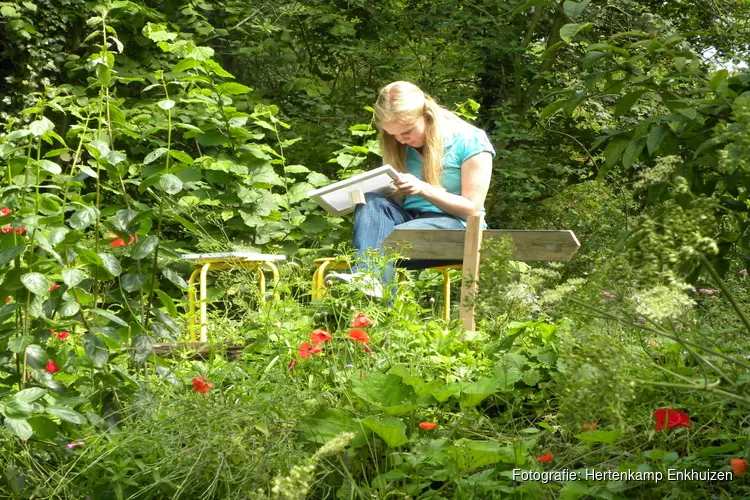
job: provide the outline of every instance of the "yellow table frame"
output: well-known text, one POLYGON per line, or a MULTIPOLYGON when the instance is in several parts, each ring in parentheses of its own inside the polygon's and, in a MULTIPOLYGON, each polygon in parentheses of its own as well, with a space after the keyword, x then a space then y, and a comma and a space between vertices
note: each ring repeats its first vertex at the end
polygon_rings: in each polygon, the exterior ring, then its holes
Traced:
POLYGON ((191 341, 197 341, 196 328, 196 314, 195 300, 196 289, 195 284, 196 278, 200 277, 199 281, 200 303, 200 342, 207 342, 207 272, 212 269, 221 270, 240 268, 257 271, 258 287, 261 303, 265 303, 266 280, 263 267, 269 269, 273 275, 274 291, 274 301, 279 299, 278 289, 279 275, 278 269, 271 259, 276 260, 284 260, 275 256, 269 255, 269 260, 254 259, 246 259, 235 257, 223 257, 197 258, 192 263, 196 268, 192 273, 188 282, 188 329, 191 341))
MULTIPOLYGON (((317 266, 313 274, 312 283, 312 300, 321 300, 325 295, 325 279, 326 271, 332 269, 351 269, 347 259, 343 257, 328 257, 316 259, 312 262, 317 266)), ((444 307, 443 318, 446 322, 450 322, 450 304, 451 294, 450 292, 451 280, 448 269, 463 269, 463 264, 452 264, 442 266, 430 267, 425 269, 441 272, 443 279, 444 307)))

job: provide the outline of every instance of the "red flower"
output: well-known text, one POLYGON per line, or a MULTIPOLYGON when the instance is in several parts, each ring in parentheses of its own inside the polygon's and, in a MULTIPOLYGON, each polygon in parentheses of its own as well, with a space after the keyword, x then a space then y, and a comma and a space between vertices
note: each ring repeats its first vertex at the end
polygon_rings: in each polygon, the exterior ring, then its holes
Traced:
POLYGON ((50 292, 52 292, 61 286, 60 284, 56 283, 52 285, 51 285, 49 289, 50 292))
POLYGON ((692 425, 688 423, 690 418, 688 414, 680 411, 666 408, 663 408, 656 411, 653 416, 657 421, 655 425, 655 430, 660 431, 664 430, 666 425, 667 429, 672 429, 676 427, 681 427, 692 428, 692 425))
POLYGON ((313 344, 320 344, 331 340, 334 338, 328 332, 322 329, 317 329, 310 333, 312 334, 310 336, 313 344))
POLYGON ((58 339, 63 340, 67 339, 70 335, 69 332, 64 331, 60 332, 51 332, 55 334, 58 339))
POLYGON ((3 227, 0 231, 2 231, 3 234, 5 234, 13 231, 13 228, 11 227, 3 227))
POLYGON ((200 376, 202 377, 195 377, 192 379, 193 389, 194 392, 199 393, 205 395, 215 386, 210 382, 208 381, 205 375, 200 376))
POLYGON ((55 363, 53 360, 49 360, 47 364, 46 365, 45 370, 49 373, 55 373, 59 371, 59 367, 55 363))
POLYGON ((10 208, 5 207, 1 209, 0 210, 0 215, 5 216, 9 215, 12 211, 10 208))
POLYGON ((372 351, 369 347, 370 346, 364 345, 363 348, 364 352, 368 354, 369 355, 371 355, 372 351))
POLYGON ((589 431, 593 431, 597 429, 597 425, 594 423, 584 423, 582 426, 583 431, 585 432, 589 431))
POLYGON ((25 233, 26 229, 23 227, 22 227, 14 231, 18 234, 22 234, 21 235, 25 233))
MULTIPOLYGON (((132 234, 128 243, 125 243, 124 239, 120 238, 118 238, 113 241, 109 244, 109 246, 114 247, 119 247, 126 246, 134 242, 135 238, 132 234)), ((111 237, 116 237, 118 236, 114 233, 109 233, 108 236, 111 237)))
POLYGON ((419 422, 419 427, 425 430, 429 431, 434 429, 438 427, 438 423, 428 422, 421 422, 420 424, 419 422))
POLYGON ((363 343, 369 343, 370 339, 367 333, 362 330, 358 329, 351 329, 347 335, 347 337, 352 339, 356 342, 363 343))
POLYGON ((548 452, 542 456, 536 457, 536 461, 544 463, 552 461, 554 457, 552 453, 548 452))
POLYGON ((318 345, 312 345, 308 342, 304 342, 299 346, 298 351, 298 356, 301 358, 306 359, 315 354, 322 352, 322 347, 318 345))
POLYGON ((297 363, 297 359, 293 359, 289 362, 288 366, 288 370, 291 374, 293 372, 295 367, 297 363))
POLYGON ((731 469, 733 474, 739 477, 743 476, 747 468, 747 463, 745 460, 736 458, 731 458, 731 469))
POLYGON ((6 303, 10 303, 12 299, 11 297, 6 297, 5 301, 6 303))
POLYGON ((373 325, 374 323, 370 317, 367 314, 360 312, 354 318, 351 323, 352 328, 360 328, 369 327, 373 325))

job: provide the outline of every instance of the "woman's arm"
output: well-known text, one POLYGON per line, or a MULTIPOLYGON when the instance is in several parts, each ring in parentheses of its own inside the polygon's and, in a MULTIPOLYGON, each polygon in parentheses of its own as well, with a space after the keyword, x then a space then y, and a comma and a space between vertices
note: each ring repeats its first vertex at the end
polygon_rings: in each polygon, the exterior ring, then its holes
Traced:
POLYGON ((399 180, 394 181, 394 185, 399 189, 399 194, 414 195, 419 195, 446 213, 465 219, 469 216, 476 215, 483 209, 484 203, 489 187, 492 170, 492 155, 488 152, 482 152, 471 157, 464 162, 461 167, 461 195, 455 195, 427 183, 410 174, 402 174, 399 180))

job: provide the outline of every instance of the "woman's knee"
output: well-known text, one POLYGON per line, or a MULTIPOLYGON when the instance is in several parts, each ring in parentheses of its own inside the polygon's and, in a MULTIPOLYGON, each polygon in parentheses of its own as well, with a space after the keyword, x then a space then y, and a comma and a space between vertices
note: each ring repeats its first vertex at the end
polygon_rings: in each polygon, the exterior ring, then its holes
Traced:
POLYGON ((356 205, 356 214, 363 213, 382 212, 386 210, 392 203, 389 199, 379 194, 370 192, 371 193, 365 193, 365 199, 366 203, 356 205))

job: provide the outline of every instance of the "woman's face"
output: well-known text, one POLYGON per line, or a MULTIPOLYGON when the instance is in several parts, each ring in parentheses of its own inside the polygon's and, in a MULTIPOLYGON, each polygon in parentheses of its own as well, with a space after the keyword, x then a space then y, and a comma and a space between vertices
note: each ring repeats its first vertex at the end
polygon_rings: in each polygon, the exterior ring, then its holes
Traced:
POLYGON ((424 117, 420 117, 414 122, 405 124, 399 123, 387 123, 382 125, 382 130, 386 133, 392 136, 399 142, 410 146, 414 148, 419 148, 423 146, 425 141, 425 121, 424 117))

